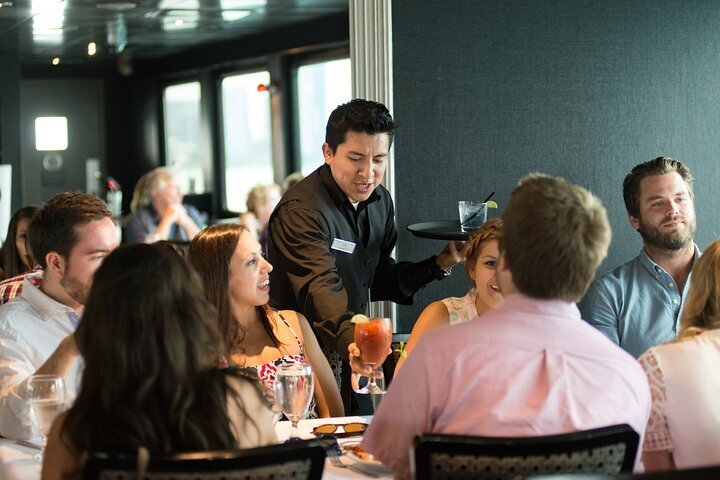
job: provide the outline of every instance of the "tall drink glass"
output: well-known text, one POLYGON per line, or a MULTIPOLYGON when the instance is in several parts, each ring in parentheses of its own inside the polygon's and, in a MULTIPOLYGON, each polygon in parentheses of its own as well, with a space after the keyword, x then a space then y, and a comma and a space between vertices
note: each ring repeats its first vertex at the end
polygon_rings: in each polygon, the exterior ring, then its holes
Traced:
POLYGON ((42 448, 40 453, 34 457, 38 460, 42 460, 43 455, 47 440, 48 435, 55 419, 65 408, 67 399, 64 381, 62 377, 55 375, 33 375, 28 380, 26 390, 26 396, 30 409, 30 414, 33 425, 41 435, 42 441, 42 448))
MULTIPOLYGON (((368 321, 356 323, 354 334, 355 342, 360 352, 360 359, 363 364, 370 367, 374 370, 381 366, 388 354, 392 341, 392 324, 390 318, 381 318, 376 317, 368 319, 368 321)), ((386 392, 377 385, 375 375, 370 375, 367 385, 355 391, 361 394, 383 394, 386 392)))
POLYGON ((274 391, 276 396, 275 401, 282 411, 291 422, 291 431, 289 441, 299 439, 297 426, 299 421, 306 415, 313 396, 314 390, 313 375, 311 366, 306 364, 290 364, 278 367, 274 391))

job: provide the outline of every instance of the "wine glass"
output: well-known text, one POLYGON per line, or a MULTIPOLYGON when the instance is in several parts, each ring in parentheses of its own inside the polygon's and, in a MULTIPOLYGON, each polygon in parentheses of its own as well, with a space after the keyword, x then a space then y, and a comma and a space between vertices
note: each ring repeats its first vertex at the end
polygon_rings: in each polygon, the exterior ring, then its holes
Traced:
MULTIPOLYGON (((362 322, 356 323, 354 334, 355 342, 360 352, 360 360, 364 365, 369 366, 374 370, 381 366, 388 354, 392 341, 392 325, 389 318, 381 318, 375 317, 362 322)), ((383 394, 386 392, 377 385, 375 376, 378 373, 374 372, 369 377, 369 381, 364 387, 356 389, 355 392, 361 394, 383 394)))
POLYGON ((282 411, 291 422, 291 431, 288 441, 298 440, 299 436, 297 427, 299 420, 305 416, 307 412, 312 399, 314 390, 313 375, 311 366, 306 364, 290 364, 278 366, 275 388, 276 402, 280 407, 282 411))
POLYGON ((62 377, 55 375, 33 375, 27 380, 26 396, 30 409, 30 416, 33 424, 36 429, 41 435, 42 440, 41 445, 41 452, 35 456, 35 460, 42 460, 49 432, 55 419, 65 408, 67 396, 66 395, 65 383, 62 377))

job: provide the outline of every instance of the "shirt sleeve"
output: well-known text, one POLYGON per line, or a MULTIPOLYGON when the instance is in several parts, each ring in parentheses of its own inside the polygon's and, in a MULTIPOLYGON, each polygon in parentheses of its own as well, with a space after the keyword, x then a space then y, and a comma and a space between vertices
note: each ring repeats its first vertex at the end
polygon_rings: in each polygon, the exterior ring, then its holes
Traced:
POLYGON ((618 311, 616 307, 616 299, 613 299, 607 287, 602 279, 596 279, 591 285, 586 294, 579 305, 582 317, 585 321, 594 327, 616 344, 620 345, 618 311))
POLYGON ((20 439, 31 437, 33 432, 29 412, 29 408, 25 399, 25 391, 27 380, 36 370, 32 359, 33 353, 9 332, 0 331, 0 435, 7 438, 20 439))
POLYGON ((123 235, 124 236, 123 241, 128 244, 141 243, 145 242, 150 232, 142 219, 141 210, 138 210, 130 215, 127 219, 124 230, 123 235))
POLYGON ((416 436, 433 430, 431 385, 439 386, 439 379, 434 379, 428 365, 430 354, 424 349, 425 339, 422 339, 405 364, 402 370, 398 372, 377 411, 368 430, 363 436, 362 447, 381 460, 383 464, 392 469, 397 479, 411 479, 411 450, 416 436))
POLYGON ((655 353, 655 349, 650 349, 638 359, 648 379, 652 401, 652 406, 642 447, 643 451, 651 452, 654 451, 673 451, 673 445, 664 411, 667 397, 666 387, 664 377, 659 359, 655 353))
POLYGON ((397 232, 394 220, 394 209, 391 204, 385 227, 385 234, 380 257, 373 279, 372 296, 372 301, 388 300, 404 305, 412 304, 415 293, 431 281, 444 278, 444 273, 437 264, 434 256, 420 262, 396 262, 391 255, 397 241, 397 232))
POLYGON ((321 336, 328 347, 334 348, 345 358, 347 347, 353 340, 354 325, 348 321, 354 314, 349 308, 348 296, 337 268, 335 258, 330 251, 329 227, 319 213, 307 208, 294 208, 290 211, 287 206, 282 206, 281 214, 272 216, 269 232, 270 241, 282 261, 274 267, 283 269, 298 305, 306 317, 312 324, 316 333, 321 336))

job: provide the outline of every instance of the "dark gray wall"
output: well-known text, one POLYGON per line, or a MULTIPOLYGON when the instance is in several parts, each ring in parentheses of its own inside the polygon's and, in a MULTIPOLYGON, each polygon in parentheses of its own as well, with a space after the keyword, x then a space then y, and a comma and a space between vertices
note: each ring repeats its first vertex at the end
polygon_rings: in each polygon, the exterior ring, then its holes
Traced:
MULTIPOLYGON (((17 31, 11 28, 12 23, 8 21, 0 22, 0 164, 12 164, 13 188, 10 208, 14 211, 20 204, 20 126, 19 116, 20 108, 20 60, 18 50, 18 36, 17 31)), ((10 192, 2 192, 3 195, 10 192)))
MULTIPOLYGON (((397 223, 401 231, 397 257, 404 259, 421 259, 441 249, 443 242, 416 239, 403 230, 412 222, 457 218, 457 200, 483 198, 492 190, 502 209, 516 181, 533 170, 562 176, 594 191, 608 208, 613 230, 612 250, 600 270, 606 270, 635 256, 641 247, 639 236, 629 227, 621 196, 621 181, 634 164, 665 154, 687 162, 695 176, 698 223, 697 243, 703 248, 720 233, 715 187, 719 184, 720 122, 720 10, 717 1, 627 0, 561 1, 512 0, 439 0, 432 2, 393 1, 394 116, 399 125, 395 142, 397 223)), ((414 307, 400 307, 400 323, 408 330, 423 307, 430 301, 465 291, 464 271, 450 279, 430 285, 417 297, 414 307)))
POLYGON ((105 151, 105 127, 103 82, 99 79, 55 79, 51 80, 22 80, 21 85, 21 134, 23 204, 41 204, 57 193, 65 191, 86 190, 85 164, 87 159, 94 158, 99 160, 101 169, 105 171, 106 160, 105 151), (43 167, 43 159, 49 152, 40 152, 35 149, 35 119, 42 116, 66 116, 68 124, 68 149, 59 153, 62 157, 62 167, 56 171, 49 171, 43 167))

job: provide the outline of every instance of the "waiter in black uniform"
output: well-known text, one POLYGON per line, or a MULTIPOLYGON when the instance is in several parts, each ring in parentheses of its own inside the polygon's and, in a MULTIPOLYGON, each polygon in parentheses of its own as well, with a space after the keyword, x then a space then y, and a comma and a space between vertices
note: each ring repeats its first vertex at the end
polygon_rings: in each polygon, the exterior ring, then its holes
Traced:
POLYGON ((397 241, 393 203, 388 191, 380 184, 386 168, 395 125, 387 108, 380 103, 357 99, 337 107, 331 114, 327 124, 325 142, 322 147, 325 164, 286 192, 271 216, 268 227, 268 260, 275 267, 271 273, 271 302, 274 307, 299 311, 310 321, 333 365, 334 355, 342 357, 342 394, 347 413, 366 413, 350 402, 348 360, 353 372, 367 374, 358 357, 359 353, 354 343, 354 324, 349 320, 357 313, 368 314, 369 301, 389 300, 401 304, 411 304, 415 293, 432 280, 440 280, 449 275, 452 267, 464 260, 465 249, 458 251, 462 243, 451 242, 437 255, 420 262, 395 262, 391 253, 397 241))

